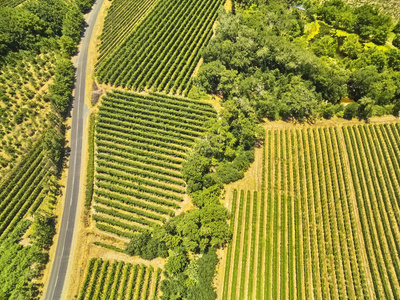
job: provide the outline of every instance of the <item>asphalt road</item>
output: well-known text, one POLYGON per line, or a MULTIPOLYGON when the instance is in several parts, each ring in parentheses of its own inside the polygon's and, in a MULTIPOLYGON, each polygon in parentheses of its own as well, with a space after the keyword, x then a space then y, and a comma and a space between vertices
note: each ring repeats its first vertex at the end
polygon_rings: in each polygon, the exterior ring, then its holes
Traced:
POLYGON ((97 0, 92 9, 88 17, 84 35, 81 42, 80 51, 77 59, 76 70, 75 96, 72 101, 72 121, 70 147, 71 145, 68 175, 64 207, 59 235, 57 247, 48 286, 45 297, 46 300, 50 300, 61 299, 68 266, 70 262, 71 246, 74 233, 75 222, 80 184, 81 163, 82 151, 82 142, 83 126, 86 116, 84 112, 85 108, 85 89, 86 71, 89 45, 93 30, 94 25, 96 21, 98 13, 104 0, 97 0))

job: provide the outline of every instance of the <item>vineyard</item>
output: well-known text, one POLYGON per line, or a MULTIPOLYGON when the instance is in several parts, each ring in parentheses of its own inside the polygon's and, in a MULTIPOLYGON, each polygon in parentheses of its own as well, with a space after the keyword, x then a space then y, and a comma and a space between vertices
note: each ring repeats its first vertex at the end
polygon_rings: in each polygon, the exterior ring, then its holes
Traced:
MULTIPOLYGON (((154 8, 113 53, 107 57, 101 56, 96 66, 96 71, 99 82, 136 90, 152 89, 154 91, 163 91, 174 94, 186 94, 190 86, 190 79, 200 59, 200 51, 208 42, 212 35, 212 28, 217 16, 217 11, 223 1, 218 0, 186 1, 170 0, 168 1, 159 1, 154 8)), ((109 39, 101 44, 102 49, 110 48, 113 41, 109 39)), ((118 20, 118 16, 114 14, 109 17, 118 20)), ((129 10, 136 10, 136 6, 132 5, 129 10)), ((109 30, 107 25, 104 30, 109 30)))
POLYGON ((19 5, 24 2, 26 1, 24 0, 0 0, 0 7, 4 6, 11 7, 15 7, 19 5))
POLYGON ((32 148, 24 158, 22 162, 11 172, 7 178, 0 182, 0 238, 3 238, 14 229, 19 222, 27 215, 31 216, 35 212, 49 192, 50 181, 55 172, 54 167, 46 156, 42 146, 42 142, 40 139, 32 148))
POLYGON ((263 185, 260 192, 234 191, 232 201, 233 220, 230 226, 234 233, 232 243, 228 246, 221 299, 356 299, 400 299, 400 289, 398 284, 400 277, 400 234, 398 230, 400 223, 400 210, 398 201, 400 197, 400 124, 355 126, 276 130, 267 131, 264 149, 263 185))
POLYGON ((97 61, 101 62, 125 40, 130 34, 134 28, 152 9, 157 1, 153 0, 142 1, 138 0, 133 1, 121 0, 112 1, 112 4, 107 13, 104 23, 104 27, 101 36, 100 35, 101 43, 99 49, 100 54, 97 61))
POLYGON ((94 211, 93 218, 96 222, 96 227, 101 230, 123 238, 131 238, 135 232, 142 232, 164 222, 166 218, 173 216, 184 200, 185 190, 185 183, 180 172, 182 164, 185 160, 187 152, 204 131, 203 125, 205 121, 215 117, 216 113, 210 105, 181 98, 174 98, 158 94, 147 95, 128 93, 120 91, 114 91, 104 96, 96 119, 95 132, 95 142, 96 146, 95 163, 94 211))
POLYGON ((120 261, 111 262, 93 258, 90 261, 78 300, 83 300, 88 299, 92 300, 103 299, 114 299, 118 300, 129 299, 140 300, 153 299, 157 299, 161 278, 161 269, 157 268, 155 271, 153 267, 147 267, 143 265, 134 265, 120 261))

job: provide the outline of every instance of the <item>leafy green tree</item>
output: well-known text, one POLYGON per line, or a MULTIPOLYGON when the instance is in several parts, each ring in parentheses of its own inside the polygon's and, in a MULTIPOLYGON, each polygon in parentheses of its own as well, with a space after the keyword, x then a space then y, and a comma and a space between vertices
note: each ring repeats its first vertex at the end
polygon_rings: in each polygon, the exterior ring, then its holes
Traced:
POLYGON ((53 165, 53 166, 57 166, 60 160, 64 147, 64 139, 62 134, 56 129, 52 127, 49 127, 43 134, 43 141, 42 139, 43 150, 45 155, 50 161, 53 165))
POLYGON ((38 16, 44 23, 46 30, 47 35, 53 35, 62 36, 62 31, 64 17, 68 10, 67 6, 70 5, 69 3, 61 0, 41 0, 33 1, 31 0, 24 4, 24 8, 38 16))
POLYGON ((398 21, 393 30, 394 33, 396 34, 400 34, 400 21, 398 21))
POLYGON ((400 33, 397 33, 394 38, 392 42, 393 46, 398 47, 396 48, 400 48, 400 33))
POLYGON ((358 105, 359 103, 357 114, 359 119, 362 119, 368 121, 368 119, 372 116, 372 112, 373 100, 367 97, 364 97, 358 101, 358 105))
POLYGON ((24 9, 18 7, 14 8, 5 7, 0 9, 0 55, 4 55, 11 51, 17 51, 21 49, 31 49, 40 39, 41 35, 44 35, 45 24, 38 16, 24 9))
POLYGON ((72 90, 74 82, 75 72, 73 64, 69 59, 62 58, 57 61, 55 71, 55 76, 53 84, 49 88, 51 94, 50 95, 51 102, 61 115, 65 115, 70 104, 70 100, 72 95, 72 90))
POLYGON ((31 237, 36 245, 45 250, 49 250, 53 242, 53 238, 56 232, 55 227, 56 224, 55 217, 44 211, 39 210, 34 217, 34 221, 32 225, 32 232, 31 237))
POLYGON ((63 35, 59 40, 60 47, 61 49, 68 57, 73 55, 77 51, 77 47, 76 43, 71 37, 63 35))
POLYGON ((350 120, 357 115, 358 111, 359 104, 355 102, 347 105, 346 106, 343 114, 343 118, 350 120))
POLYGON ((400 71, 400 50, 398 49, 391 49, 385 52, 385 53, 387 57, 388 67, 393 69, 395 71, 400 71))
POLYGON ((354 100, 358 100, 365 96, 368 96, 371 90, 372 84, 380 80, 380 76, 375 66, 369 66, 368 67, 355 70, 351 75, 349 82, 349 97, 354 100))
POLYGON ((374 42, 380 44, 384 44, 387 40, 390 30, 392 26, 392 20, 390 16, 381 13, 378 6, 365 4, 355 9, 355 13, 357 17, 357 21, 355 25, 355 31, 364 39, 370 39, 374 42))
POLYGON ((185 249, 183 248, 177 248, 175 249, 170 251, 169 259, 165 265, 165 273, 167 277, 174 277, 178 275, 179 273, 183 272, 186 267, 187 266, 189 261, 187 253, 185 249))
POLYGON ((340 48, 341 52, 352 59, 355 59, 359 57, 363 50, 363 48, 359 41, 358 36, 354 34, 349 34, 351 35, 347 36, 343 42, 342 46, 340 48))
POLYGON ((72 5, 68 9, 63 21, 62 30, 62 35, 65 36, 70 37, 76 44, 80 41, 82 32, 83 26, 85 22, 84 18, 82 14, 79 10, 77 6, 72 5))
POLYGON ((316 55, 319 56, 323 56, 334 57, 337 49, 338 45, 337 39, 332 37, 328 35, 326 35, 319 39, 317 40, 311 44, 311 48, 316 55))
POLYGON ((219 199, 221 192, 221 186, 217 185, 212 186, 204 189, 200 191, 198 191, 192 194, 192 201, 197 207, 202 208, 202 207, 210 205, 219 203, 219 199))
POLYGON ((76 0, 76 4, 77 4, 81 12, 85 13, 89 12, 94 2, 94 0, 76 0))

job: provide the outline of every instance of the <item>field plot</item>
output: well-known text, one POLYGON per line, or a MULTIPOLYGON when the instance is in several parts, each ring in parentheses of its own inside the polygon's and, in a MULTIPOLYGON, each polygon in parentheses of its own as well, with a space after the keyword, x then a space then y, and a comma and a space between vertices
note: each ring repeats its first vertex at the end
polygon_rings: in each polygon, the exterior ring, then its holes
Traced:
MULTIPOLYGON (((96 72, 99 82, 136 90, 151 89, 155 91, 164 91, 175 94, 184 94, 189 88, 189 81, 200 58, 200 51, 208 42, 212 35, 212 28, 217 16, 217 10, 222 4, 222 0, 191 0, 187 1, 173 0, 159 1, 151 12, 147 16, 112 54, 106 57, 101 56, 96 68, 96 72)), ((102 47, 106 48, 110 42, 103 41, 102 47)), ((132 5, 131 10, 137 9, 132 5)))
POLYGON ((6 6, 9 7, 15 7, 26 1, 27 0, 0 0, 0 7, 6 6))
POLYGON ((55 168, 44 153, 41 140, 33 145, 32 150, 28 152, 23 161, 11 172, 7 178, 0 182, 0 238, 4 238, 7 234, 12 231, 19 222, 27 215, 31 215, 35 212, 49 192, 50 181, 55 172, 55 168))
POLYGON ((1 142, 0 147, 0 178, 13 168, 21 155, 27 150, 38 137, 43 130, 48 126, 47 115, 51 111, 49 100, 45 96, 49 84, 53 78, 54 72, 54 66, 56 59, 56 53, 43 53, 45 54, 27 56, 22 60, 10 63, 4 65, 0 71, 0 138, 1 142))
POLYGON ((399 124, 384 124, 347 127, 333 127, 298 129, 272 130, 266 131, 264 181, 261 194, 239 191, 234 191, 232 206, 234 221, 231 225, 234 233, 233 241, 228 250, 222 290, 222 299, 372 299, 400 299, 399 281, 400 277, 400 233, 398 229, 400 224, 400 128, 399 124))
POLYGON ((101 41, 99 50, 100 54, 98 59, 99 63, 103 60, 123 42, 127 38, 138 23, 149 13, 158 0, 149 0, 145 1, 139 0, 114 0, 108 11, 105 19, 103 31, 100 37, 101 41))
POLYGON ((217 116, 215 110, 208 104, 181 98, 174 98, 163 95, 144 95, 115 91, 104 96, 97 118, 95 140, 96 145, 94 203, 94 211, 93 218, 98 229, 105 231, 124 238, 131 238, 134 232, 140 232, 151 228, 156 224, 161 224, 168 216, 173 216, 183 201, 186 187, 180 171, 181 165, 185 160, 187 152, 204 131, 204 122, 217 116))
POLYGON ((138 300, 157 299, 161 278, 161 268, 154 270, 152 266, 148 267, 141 265, 134 265, 120 261, 111 262, 93 258, 89 263, 88 269, 78 299, 83 300, 88 299, 92 300, 103 299, 118 299, 116 300, 131 299, 138 300))

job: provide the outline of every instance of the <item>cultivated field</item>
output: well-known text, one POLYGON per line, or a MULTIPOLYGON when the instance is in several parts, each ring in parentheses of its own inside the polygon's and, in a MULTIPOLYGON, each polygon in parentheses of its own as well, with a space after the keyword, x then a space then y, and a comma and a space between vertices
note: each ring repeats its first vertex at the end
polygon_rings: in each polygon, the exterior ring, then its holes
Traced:
POLYGON ((4 237, 16 227, 16 226, 26 215, 31 216, 37 209, 49 193, 49 188, 52 186, 51 181, 56 171, 54 166, 46 156, 43 150, 42 139, 35 143, 30 151, 26 154, 21 162, 4 180, 0 182, 0 237, 4 237))
POLYGON ((0 7, 5 6, 11 7, 15 7, 24 2, 26 1, 24 0, 0 0, 0 7))
POLYGON ((0 126, 0 177, 5 174, 15 165, 19 158, 33 143, 47 125, 46 114, 50 112, 50 103, 44 96, 48 89, 48 85, 53 78, 56 57, 55 53, 48 53, 35 56, 27 56, 22 60, 12 63, 4 65, 0 71, 0 115, 1 119, 0 126))
POLYGON ((232 197, 233 220, 231 227, 234 233, 233 242, 228 248, 221 299, 348 299, 398 299, 400 295, 399 281, 400 277, 400 209, 399 205, 400 193, 400 124, 386 124, 339 127, 271 130, 267 131, 264 152, 263 187, 258 193, 235 191, 232 197))
POLYGON ((195 141, 204 131, 204 122, 216 116, 214 109, 208 104, 181 98, 174 98, 158 94, 147 95, 128 93, 116 90, 104 96, 97 116, 95 140, 96 147, 95 162, 95 179, 93 215, 97 228, 105 232, 111 233, 124 239, 132 237, 135 232, 140 232, 150 229, 156 224, 160 224, 167 218, 174 215, 176 210, 181 207, 185 192, 185 183, 180 172, 181 166, 185 160, 187 151, 191 149, 195 141))
POLYGON ((155 0, 149 0, 145 1, 139 0, 130 1, 124 0, 115 0, 109 9, 105 18, 103 31, 100 37, 101 41, 99 51, 98 64, 102 61, 124 41, 130 34, 134 28, 153 8, 157 1, 155 0))
MULTIPOLYGON (((200 59, 200 51, 208 42, 212 35, 212 28, 217 16, 217 10, 222 4, 222 0, 192 0, 186 1, 171 0, 167 1, 159 1, 151 12, 131 33, 129 29, 122 29, 126 34, 126 39, 110 56, 101 56, 96 68, 97 78, 99 82, 134 90, 152 89, 154 91, 163 91, 174 94, 185 94, 189 89, 189 81, 200 59)), ((115 29, 105 25, 106 35, 115 36, 115 29)), ((105 50, 112 41, 104 41, 102 46, 105 50)), ((137 6, 132 5, 129 9, 136 15, 137 6)))
POLYGON ((143 265, 134 265, 120 261, 109 262, 94 258, 90 260, 86 275, 78 300, 117 299, 115 300, 131 299, 138 300, 157 299, 161 278, 161 270, 159 267, 154 271, 153 267, 147 267, 143 265))

